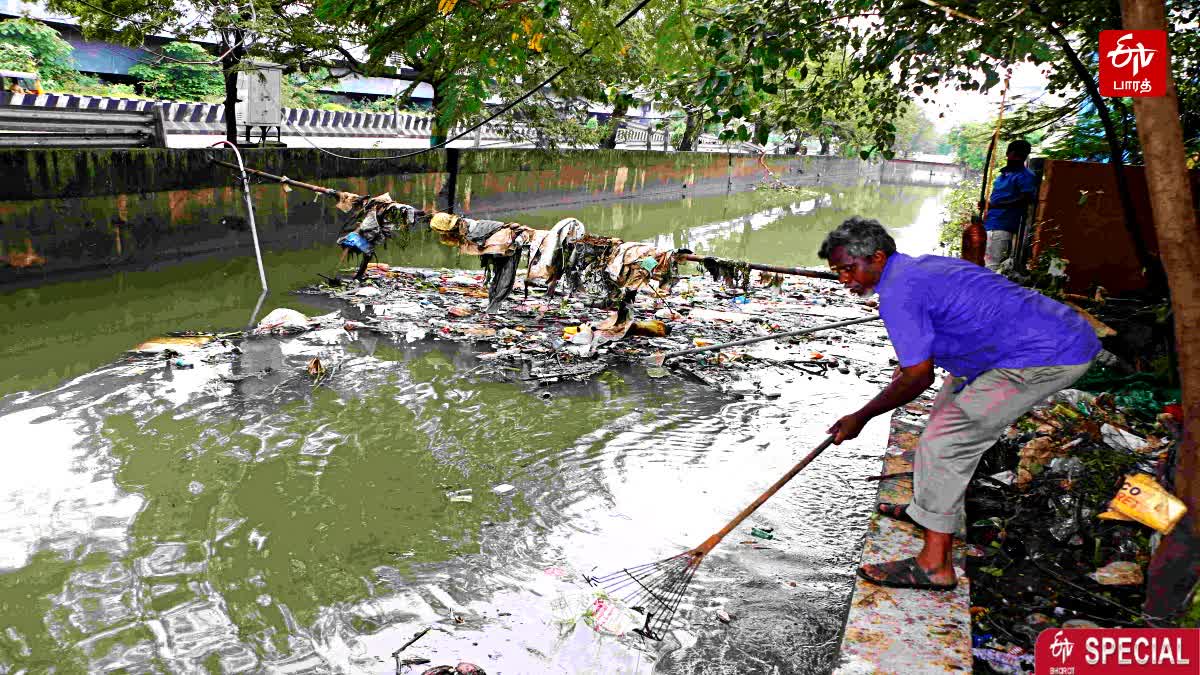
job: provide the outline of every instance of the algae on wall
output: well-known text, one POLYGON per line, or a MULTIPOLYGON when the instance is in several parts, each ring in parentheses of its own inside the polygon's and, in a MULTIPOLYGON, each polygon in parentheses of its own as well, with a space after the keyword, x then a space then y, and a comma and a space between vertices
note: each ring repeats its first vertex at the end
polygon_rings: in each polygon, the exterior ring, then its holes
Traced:
MULTIPOLYGON (((450 152, 455 153, 459 174, 501 174, 515 172, 557 171, 567 166, 576 171, 595 172, 621 167, 651 171, 663 168, 670 170, 696 169, 702 172, 731 164, 729 154, 618 150, 571 150, 559 151, 515 149, 455 150, 435 150, 409 157, 397 157, 394 150, 338 150, 338 156, 313 148, 248 148, 241 151, 248 167, 312 183, 335 178, 444 173, 450 170, 450 152)), ((135 149, 11 149, 0 149, 0 171, 14 179, 0 183, 0 200, 47 199, 155 192, 235 185, 236 177, 232 170, 212 163, 211 158, 233 161, 232 153, 218 149, 139 148, 135 149)))
MULTIPOLYGON (((211 163, 212 158, 235 161, 231 152, 214 149, 97 149, 12 149, 0 149, 0 171, 11 179, 0 183, 0 200, 47 199, 140 193, 234 185, 237 176, 230 169, 211 163)), ((446 171, 445 151, 435 151, 404 159, 393 159, 387 150, 343 150, 338 152, 354 159, 345 159, 314 149, 253 149, 242 150, 246 166, 304 181, 315 181, 356 176, 369 177, 392 174, 434 173, 446 171)))

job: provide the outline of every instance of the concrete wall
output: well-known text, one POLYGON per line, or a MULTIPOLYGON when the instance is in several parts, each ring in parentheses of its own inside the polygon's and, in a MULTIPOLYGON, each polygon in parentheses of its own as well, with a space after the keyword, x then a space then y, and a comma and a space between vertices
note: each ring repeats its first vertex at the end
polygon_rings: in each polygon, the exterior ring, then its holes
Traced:
MULTIPOLYGON (((232 153, 212 155, 206 150, 0 150, 0 286, 22 285, 215 254, 240 255, 250 251, 243 198, 234 172, 210 163, 211 156, 232 160, 232 153)), ((779 178, 793 184, 879 181, 887 165, 825 157, 753 157, 745 155, 586 150, 559 152, 502 149, 434 151, 410 158, 377 159, 396 154, 377 151, 338 151, 353 159, 341 158, 313 149, 252 149, 243 151, 247 167, 360 194, 391 193, 395 199, 429 210, 446 209, 452 196, 456 212, 476 216, 635 197, 665 198, 746 189, 766 176, 764 164, 779 178)), ((287 192, 280 184, 259 181, 251 187, 260 237, 265 249, 298 247, 336 239, 343 221, 332 200, 298 188, 287 192)))

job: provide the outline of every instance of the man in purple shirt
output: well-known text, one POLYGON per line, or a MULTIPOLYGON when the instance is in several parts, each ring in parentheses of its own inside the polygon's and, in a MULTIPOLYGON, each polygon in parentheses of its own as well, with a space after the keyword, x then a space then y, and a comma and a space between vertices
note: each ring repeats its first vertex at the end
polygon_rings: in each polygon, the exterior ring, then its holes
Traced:
POLYGON ((950 590, 958 583, 951 562, 952 537, 964 524, 964 494, 982 454, 993 445, 1005 428, 1037 403, 1083 376, 1101 346, 1089 324, 1074 310, 967 261, 931 255, 912 257, 897 252, 894 240, 877 221, 853 217, 828 235, 818 251, 851 292, 864 296, 878 291, 881 315, 900 364, 891 384, 861 409, 838 420, 829 430, 837 443, 855 438, 869 419, 887 413, 915 399, 934 382, 934 365, 950 372, 935 401, 914 458, 914 496, 910 505, 879 504, 879 514, 915 523, 924 529, 924 546, 918 557, 860 567, 857 575, 870 582, 891 587, 950 590))

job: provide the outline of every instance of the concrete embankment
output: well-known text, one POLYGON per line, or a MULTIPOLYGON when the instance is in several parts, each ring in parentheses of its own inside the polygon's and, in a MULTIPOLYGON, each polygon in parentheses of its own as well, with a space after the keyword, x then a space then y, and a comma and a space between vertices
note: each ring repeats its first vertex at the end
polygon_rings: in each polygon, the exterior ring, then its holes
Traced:
MULTIPOLYGON (((148 266, 198 256, 250 251, 244 203, 234 172, 210 162, 215 155, 232 161, 229 151, 161 149, 15 150, 0 150, 0 170, 7 179, 0 183, 0 286, 27 285, 89 273, 148 266)), ((741 190, 771 175, 792 184, 911 181, 912 165, 826 157, 780 156, 758 157, 731 154, 588 150, 556 152, 506 149, 438 150, 403 159, 388 151, 344 150, 335 155, 316 149, 245 149, 246 166, 359 194, 390 192, 395 199, 428 209, 449 209, 476 216, 628 198, 666 198, 741 190)), ((260 239, 268 248, 292 248, 334 239, 341 225, 333 200, 268 182, 259 182, 251 187, 260 239)))

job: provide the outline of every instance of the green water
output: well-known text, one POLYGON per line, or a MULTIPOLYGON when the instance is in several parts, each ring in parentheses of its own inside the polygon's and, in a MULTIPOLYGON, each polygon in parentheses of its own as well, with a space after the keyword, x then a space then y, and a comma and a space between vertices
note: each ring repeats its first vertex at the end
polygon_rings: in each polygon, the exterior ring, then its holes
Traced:
MULTIPOLYGON (((464 379, 452 356, 434 348, 411 352, 376 343, 366 352, 352 344, 341 359, 322 352, 327 365, 339 369, 338 382, 315 389, 304 379, 283 378, 225 392, 178 381, 202 370, 183 372, 118 365, 101 370, 93 380, 37 400, 38 421, 28 419, 26 406, 0 407, 0 428, 11 441, 38 441, 37 474, 59 504, 92 523, 128 521, 128 532, 117 538, 82 524, 41 523, 56 534, 55 552, 40 549, 15 571, 0 576, 0 617, 19 632, 0 636, 0 664, 42 669, 52 665, 82 673, 109 653, 154 641, 147 621, 183 622, 217 642, 238 641, 215 657, 229 673, 246 653, 257 661, 291 653, 297 626, 311 626, 331 607, 344 609, 379 592, 375 570, 387 565, 415 584, 429 567, 455 560, 459 572, 481 564, 478 574, 537 555, 521 539, 485 549, 484 535, 530 516, 532 508, 521 493, 506 497, 489 489, 504 482, 553 486, 553 499, 568 497, 575 488, 559 476, 557 452, 635 409, 662 409, 677 391, 632 389, 617 376, 548 404, 507 384, 464 379), (446 490, 472 490, 470 504, 447 502, 446 490), (221 595, 220 617, 210 605, 214 588, 221 595), (89 464, 98 454, 107 458, 103 469, 89 464), (188 388, 182 402, 171 395, 188 388), (112 484, 100 495, 96 483, 112 484)), ((13 542, 31 543, 20 522, 0 522, 10 548, 0 551, 0 567, 21 561, 13 542)), ((39 491, 0 480, 9 501, 26 502, 39 491)), ((380 621, 349 614, 341 618, 358 631, 371 632, 380 621)), ((160 669, 170 671, 205 650, 186 647, 160 669)), ((305 358, 286 358, 281 371, 301 372, 305 358)), ((599 445, 590 445, 583 455, 599 453, 599 445)))
MULTIPOLYGON (((661 558, 697 544, 821 439, 830 422, 871 397, 879 385, 852 376, 779 381, 782 397, 769 403, 733 402, 682 379, 649 380, 642 372, 609 372, 587 383, 529 387, 473 375, 477 360, 470 349, 439 343, 394 344, 370 332, 245 341, 224 359, 179 371, 158 360, 121 358, 125 349, 167 330, 240 330, 259 299, 253 259, 239 257, 19 291, 0 296, 8 320, 0 330, 0 435, 9 454, 0 479, 0 624, 0 671, 61 672, 394 672, 391 653, 423 627, 436 626, 410 653, 451 664, 463 659, 503 673, 649 672, 656 648, 583 632, 563 633, 562 608, 585 573, 661 558), (311 358, 321 358, 330 376, 316 387, 304 371, 311 358), (234 382, 239 372, 264 375, 234 382)), ((696 648, 662 666, 668 672, 692 672, 715 660, 747 672, 768 661, 786 672, 825 672, 832 665, 863 526, 870 511, 871 485, 844 477, 876 474, 887 428, 877 423, 852 446, 827 455, 754 518, 781 533, 779 556, 755 560, 731 541, 694 581, 695 598, 745 599, 735 638, 717 623, 698 619, 696 648)), ((583 219, 591 231, 776 264, 817 264, 815 249, 826 232, 850 214, 872 215, 895 227, 902 248, 915 252, 935 238, 941 192, 920 188, 832 189, 813 199, 755 193, 649 203, 617 202, 577 209, 519 214, 522 221, 542 228, 569 214, 583 219)), ((266 256, 273 293, 261 311, 285 305, 313 313, 330 311, 285 293, 339 267, 332 245, 266 256)), ((386 263, 422 266, 475 267, 433 241, 422 239, 383 252, 386 263)), ((860 329, 878 342, 882 327, 860 329)))
MULTIPOLYGON (((259 295, 259 281, 253 257, 180 264, 153 271, 120 272, 103 279, 49 285, 0 294, 0 310, 7 319, 0 326, 0 393, 44 389, 108 362, 149 337, 177 330, 222 331, 243 329, 259 295)), ((753 192, 655 202, 619 201, 564 209, 508 214, 532 226, 546 229, 562 217, 577 216, 591 232, 633 240, 660 240, 664 247, 690 247, 697 252, 779 265, 818 265, 816 251, 825 233, 851 214, 877 218, 890 227, 906 228, 915 223, 940 218, 937 205, 944 190, 930 187, 867 186, 817 189, 821 202, 785 194, 753 192)), ((264 254, 272 292, 262 311, 281 306, 313 313, 303 299, 283 292, 316 282, 318 273, 332 274, 338 267, 338 253, 333 246, 264 254)), ((379 256, 382 262, 410 266, 476 268, 478 263, 427 237, 414 237, 403 249, 394 243, 379 256)), ((916 248, 931 248, 937 234, 916 243, 916 248)))

